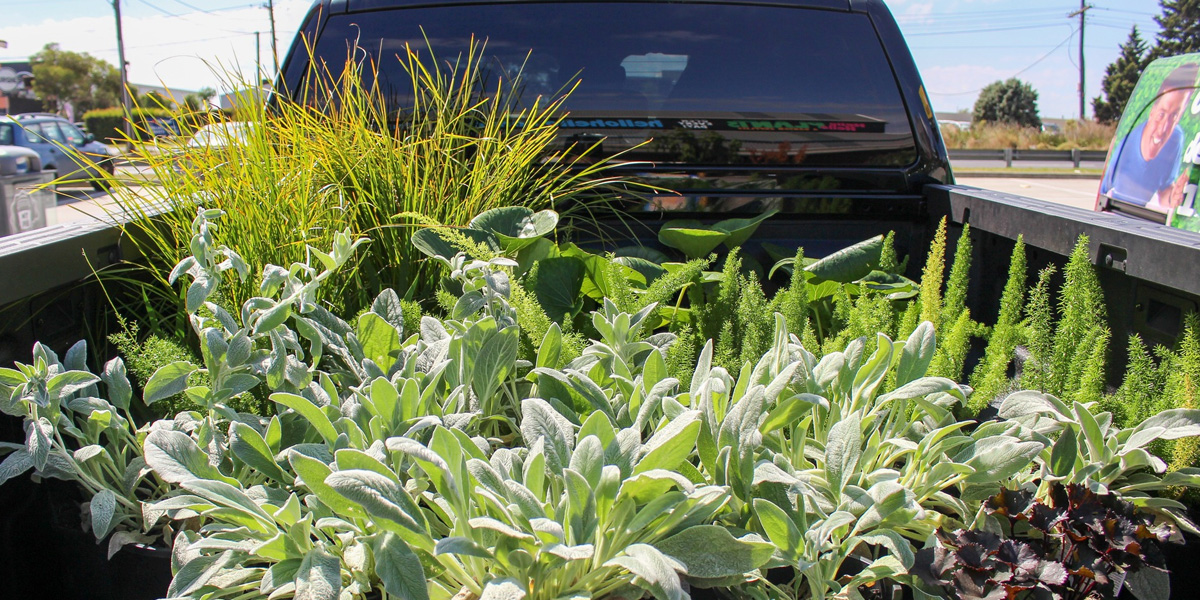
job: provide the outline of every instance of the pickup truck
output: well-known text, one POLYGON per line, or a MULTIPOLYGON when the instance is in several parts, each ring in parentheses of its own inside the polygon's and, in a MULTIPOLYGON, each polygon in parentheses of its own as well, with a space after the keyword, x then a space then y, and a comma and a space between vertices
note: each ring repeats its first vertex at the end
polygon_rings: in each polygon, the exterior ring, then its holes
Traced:
MULTIPOLYGON (((423 0, 318 0, 310 10, 283 65, 277 92, 298 101, 313 64, 343 61, 349 52, 368 54, 379 67, 379 84, 402 101, 404 73, 393 54, 407 42, 443 59, 458 56, 473 37, 485 40, 496 77, 521 71, 529 95, 556 94, 579 78, 561 125, 563 144, 601 142, 604 152, 625 151, 623 174, 675 191, 630 199, 623 208, 645 227, 634 231, 647 241, 665 218, 720 219, 735 213, 779 212, 759 227, 755 242, 805 247, 807 255, 819 256, 877 234, 894 231, 898 253, 923 255, 943 217, 951 224, 950 240, 969 223, 974 253, 968 305, 984 321, 994 320, 1015 239, 1023 234, 1031 273, 1049 263, 1063 264, 1081 234, 1089 236, 1089 256, 1099 270, 1115 341, 1137 332, 1148 341, 1171 344, 1200 300, 1200 238, 1194 233, 1112 214, 1082 210, 1023 197, 956 185, 931 104, 899 28, 882 0, 781 0, 771 3, 729 0, 696 2, 567 2, 423 0)), ((0 240, 0 365, 26 359, 34 340, 62 348, 82 336, 86 312, 104 306, 103 291, 83 282, 93 270, 129 257, 119 229, 107 223, 49 228, 0 240)), ((14 561, 4 570, 5 581, 64 576, 56 561, 76 561, 68 572, 84 591, 92 571, 47 542, 47 559, 14 561)), ((0 516, 18 514, 31 500, 14 485, 0 487, 0 516)), ((17 548, 14 533, 29 529, 7 518, 0 532, 0 548, 17 548)), ((1123 344, 1114 344, 1110 365, 1124 365, 1123 344)), ((22 439, 15 425, 5 420, 4 439, 22 439)), ((78 597, 102 598, 98 587, 78 597)), ((57 523, 58 529, 78 528, 78 523, 57 523)))

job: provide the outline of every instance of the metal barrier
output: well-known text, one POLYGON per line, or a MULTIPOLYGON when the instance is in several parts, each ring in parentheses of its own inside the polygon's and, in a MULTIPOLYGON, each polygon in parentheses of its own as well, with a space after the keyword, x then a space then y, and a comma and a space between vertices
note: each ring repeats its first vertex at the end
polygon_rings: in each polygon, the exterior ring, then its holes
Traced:
POLYGON ((1007 167, 1011 168, 1014 161, 1055 161, 1072 162, 1075 168, 1079 168, 1082 162, 1104 162, 1107 158, 1107 151, 1099 150, 1046 150, 1006 148, 1002 149, 951 149, 947 151, 951 161, 960 160, 1004 160, 1007 167))

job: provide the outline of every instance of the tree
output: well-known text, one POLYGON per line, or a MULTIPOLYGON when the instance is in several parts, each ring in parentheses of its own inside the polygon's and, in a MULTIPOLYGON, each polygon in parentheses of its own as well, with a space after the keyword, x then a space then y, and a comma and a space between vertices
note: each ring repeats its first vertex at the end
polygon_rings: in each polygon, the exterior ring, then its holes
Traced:
POLYGON ((1126 42, 1120 46, 1121 53, 1117 59, 1106 68, 1105 75, 1102 82, 1103 98, 1097 97, 1092 101, 1095 118, 1103 123, 1112 123, 1120 118, 1142 72, 1151 60, 1148 45, 1140 36, 1136 24, 1132 29, 1126 42))
POLYGON ((1168 56, 1200 51, 1200 0, 1160 0, 1162 15, 1153 17, 1161 29, 1157 36, 1157 44, 1151 53, 1153 58, 1168 56))
POLYGON ((49 112, 62 110, 65 103, 70 103, 78 115, 92 109, 112 107, 119 105, 121 94, 121 81, 118 69, 109 63, 85 53, 79 53, 63 50, 55 43, 49 43, 40 51, 30 57, 34 77, 33 88, 49 112))
POLYGON ((139 98, 137 103, 140 107, 147 108, 152 108, 171 109, 174 104, 170 98, 165 95, 153 90, 147 92, 139 98))
POLYGON ((210 87, 203 87, 198 92, 185 95, 184 102, 185 107, 194 112, 208 109, 210 100, 216 95, 216 90, 210 87))
POLYGON ((981 92, 974 106, 973 117, 975 121, 984 121, 996 123, 1012 123, 1029 127, 1041 127, 1041 122, 1037 105, 1038 94, 1030 85, 1015 78, 1011 78, 1005 81, 997 81, 985 87, 981 92))

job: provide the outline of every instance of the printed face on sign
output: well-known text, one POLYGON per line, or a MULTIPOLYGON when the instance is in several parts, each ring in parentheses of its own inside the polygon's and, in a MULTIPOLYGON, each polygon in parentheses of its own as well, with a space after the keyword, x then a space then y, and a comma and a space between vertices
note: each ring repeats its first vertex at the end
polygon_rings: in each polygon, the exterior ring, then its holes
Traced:
POLYGON ((1143 157, 1147 160, 1154 160, 1164 147, 1181 118, 1190 95, 1188 91, 1183 89, 1175 89, 1161 95, 1152 107, 1142 137, 1140 147, 1143 157))

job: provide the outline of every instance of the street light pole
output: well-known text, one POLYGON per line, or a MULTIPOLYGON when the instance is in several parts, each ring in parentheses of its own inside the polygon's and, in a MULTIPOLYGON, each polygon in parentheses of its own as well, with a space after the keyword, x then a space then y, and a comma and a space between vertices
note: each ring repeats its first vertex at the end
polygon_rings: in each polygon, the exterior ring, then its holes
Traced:
POLYGON ((121 83, 122 99, 122 104, 125 114, 125 118, 123 121, 123 132, 128 140, 131 136, 131 131, 130 127, 132 115, 131 100, 129 92, 127 74, 127 66, 124 49, 122 23, 120 9, 120 0, 112 0, 115 13, 121 83))

